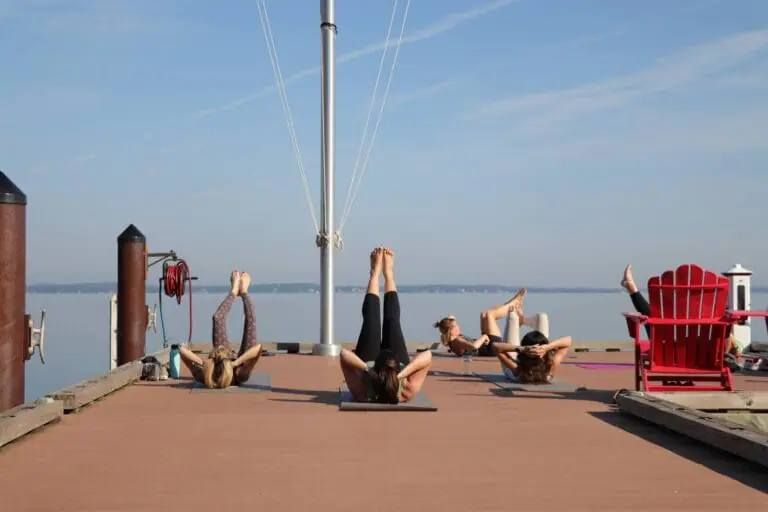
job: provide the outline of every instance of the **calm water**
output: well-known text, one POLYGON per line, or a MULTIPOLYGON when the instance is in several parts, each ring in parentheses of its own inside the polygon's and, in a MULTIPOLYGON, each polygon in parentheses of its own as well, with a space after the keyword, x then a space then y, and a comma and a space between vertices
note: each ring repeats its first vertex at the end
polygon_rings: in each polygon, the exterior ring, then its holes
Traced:
MULTIPOLYGON (((96 294, 27 294, 27 311, 37 317, 42 308, 47 309, 46 346, 48 363, 42 366, 37 358, 26 364, 26 395, 28 400, 109 370, 109 296, 96 294)), ((526 312, 546 311, 549 315, 552 336, 570 335, 579 341, 628 340, 626 328, 620 313, 632 309, 627 296, 619 292, 602 294, 580 293, 576 294, 530 293, 526 299, 526 312)), ((424 342, 437 340, 436 332, 430 325, 445 314, 456 314, 466 334, 478 335, 479 311, 509 298, 503 295, 485 294, 401 294, 403 328, 407 339, 411 341, 424 342)), ((318 338, 319 294, 254 294, 259 338, 264 341, 312 341, 318 338)), ((360 322, 361 294, 338 294, 336 298, 336 338, 343 341, 356 339, 360 322)), ((194 295, 193 341, 210 341, 212 313, 223 297, 211 294, 194 295)), ((168 299, 164 302, 168 337, 172 340, 186 340, 188 311, 186 302, 180 306, 168 299)), ((239 339, 242 325, 242 307, 236 303, 230 316, 229 329, 231 340, 239 339)), ((161 334, 149 332, 147 338, 147 353, 162 348, 161 334)), ((753 294, 752 303, 756 309, 768 306, 768 293, 753 294)), ((766 331, 762 325, 755 324, 754 339, 766 339, 766 331)), ((148 295, 146 304, 153 305, 157 302, 157 295, 148 295)))

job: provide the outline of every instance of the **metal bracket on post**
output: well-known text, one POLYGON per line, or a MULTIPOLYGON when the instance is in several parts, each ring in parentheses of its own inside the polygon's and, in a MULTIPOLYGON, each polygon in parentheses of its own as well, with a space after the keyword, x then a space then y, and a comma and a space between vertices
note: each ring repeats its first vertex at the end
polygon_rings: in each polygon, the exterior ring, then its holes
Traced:
POLYGON ((35 328, 31 315, 25 315, 26 325, 26 348, 27 346, 26 360, 29 361, 34 354, 36 347, 42 364, 45 364, 45 322, 46 314, 45 309, 41 311, 40 328, 35 328))
POLYGON ((155 265, 163 262, 167 260, 176 261, 178 258, 176 252, 171 250, 167 252, 153 253, 147 253, 147 268, 150 268, 155 265), (155 261, 149 261, 149 258, 155 258, 155 261))
POLYGON ((109 367, 110 371, 116 368, 118 356, 117 351, 117 295, 113 294, 110 298, 109 320, 110 328, 109 336, 110 344, 110 358, 109 367))
POLYGON ((147 305, 147 331, 151 330, 155 333, 157 333, 157 303, 151 308, 147 305))

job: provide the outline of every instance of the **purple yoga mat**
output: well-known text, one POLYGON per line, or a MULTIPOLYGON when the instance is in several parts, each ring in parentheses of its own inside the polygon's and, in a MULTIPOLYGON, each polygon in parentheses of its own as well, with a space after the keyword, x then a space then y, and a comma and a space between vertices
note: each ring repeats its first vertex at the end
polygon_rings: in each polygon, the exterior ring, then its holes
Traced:
POLYGON ((599 370, 629 369, 634 367, 634 363, 575 363, 576 366, 586 369, 599 370))

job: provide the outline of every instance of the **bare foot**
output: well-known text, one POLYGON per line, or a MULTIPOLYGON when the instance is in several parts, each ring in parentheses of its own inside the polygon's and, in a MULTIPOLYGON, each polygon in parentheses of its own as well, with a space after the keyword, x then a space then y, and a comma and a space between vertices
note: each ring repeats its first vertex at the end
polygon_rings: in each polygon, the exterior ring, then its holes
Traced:
POLYGON ((516 310, 518 314, 522 314, 522 309, 525 297, 527 290, 526 288, 520 288, 505 304, 516 310))
POLYGON ((371 276, 377 276, 381 274, 383 266, 384 253, 382 248, 378 247, 371 252, 370 257, 370 272, 371 276))
POLYGON ((240 282, 239 295, 243 295, 248 293, 248 288, 251 283, 251 277, 248 272, 243 272, 240 276, 240 282))
POLYGON ((632 273, 632 267, 630 263, 625 267, 623 278, 620 284, 624 288, 631 294, 637 292, 638 290, 635 284, 632 273))
POLYGON ((394 276, 394 265, 395 255, 393 251, 389 248, 383 248, 383 256, 384 254, 383 263, 383 272, 386 279, 392 279, 394 276))
POLYGON ((525 322, 525 316, 522 308, 522 304, 519 304, 513 307, 513 308, 516 313, 518 317, 518 321, 520 326, 523 326, 525 322))
POLYGON ((240 291, 240 287, 241 273, 235 269, 231 274, 230 279, 231 285, 231 289, 230 294, 237 296, 240 291))

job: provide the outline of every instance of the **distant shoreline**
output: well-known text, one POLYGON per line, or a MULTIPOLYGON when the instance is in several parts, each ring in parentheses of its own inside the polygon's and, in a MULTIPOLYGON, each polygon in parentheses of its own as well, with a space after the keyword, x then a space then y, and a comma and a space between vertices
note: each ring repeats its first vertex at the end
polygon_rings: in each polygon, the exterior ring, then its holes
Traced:
MULTIPOLYGON (((514 293, 521 286, 489 285, 484 284, 470 285, 430 284, 428 285, 400 285, 398 289, 400 293, 457 294, 485 294, 514 293)), ((88 283, 54 284, 32 284, 27 287, 27 293, 36 294, 108 294, 116 292, 116 283, 88 283)), ((260 294, 278 293, 282 294, 319 293, 320 289, 319 284, 311 283, 267 283, 251 285, 250 292, 260 294)), ((527 286, 530 293, 608 294, 625 292, 620 288, 578 287, 543 287, 527 286)), ((193 287, 194 293, 212 293, 219 294, 228 292, 229 287, 224 285, 199 285, 194 282, 193 287)), ((365 286, 336 286, 337 293, 361 293, 365 291, 365 286)), ((147 285, 147 293, 157 293, 159 287, 155 284, 147 285)), ((752 292, 768 292, 768 287, 754 286, 752 292)))

